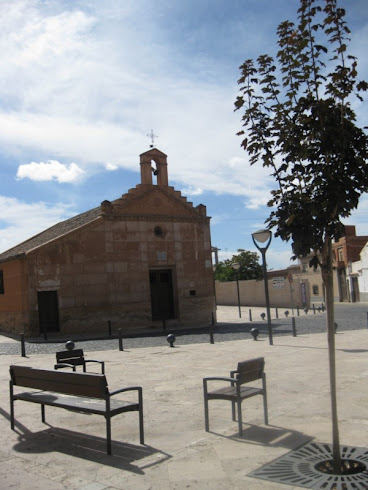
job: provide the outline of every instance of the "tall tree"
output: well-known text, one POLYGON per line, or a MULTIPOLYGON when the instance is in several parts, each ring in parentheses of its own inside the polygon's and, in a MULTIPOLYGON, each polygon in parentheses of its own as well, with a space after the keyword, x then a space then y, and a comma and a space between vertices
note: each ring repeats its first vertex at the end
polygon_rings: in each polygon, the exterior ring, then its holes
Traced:
POLYGON ((226 260, 217 264, 214 275, 215 279, 222 282, 225 281, 234 281, 238 278, 240 280, 259 279, 263 279, 263 272, 262 267, 259 263, 259 255, 255 252, 246 251, 243 249, 237 249, 238 254, 233 255, 231 259, 226 260), (237 271, 231 266, 237 262, 240 266, 237 271))
POLYGON ((357 59, 346 53, 350 32, 345 21, 345 10, 338 6, 337 0, 300 0, 297 22, 283 21, 277 31, 279 48, 276 60, 268 55, 260 55, 256 61, 248 60, 241 66, 240 93, 235 103, 236 110, 242 109, 243 130, 237 133, 243 136, 242 147, 249 153, 251 165, 260 162, 269 168, 276 184, 268 204, 272 208, 267 223, 281 239, 292 242, 293 258, 314 254, 311 264, 321 268, 326 297, 331 403, 334 471, 339 474, 341 467, 336 392, 335 344, 332 263, 332 240, 337 240, 345 234, 341 219, 347 217, 358 205, 360 196, 368 190, 367 146, 368 138, 364 131, 356 125, 356 116, 350 103, 355 95, 361 101, 360 91, 368 89, 368 83, 358 80, 357 59))

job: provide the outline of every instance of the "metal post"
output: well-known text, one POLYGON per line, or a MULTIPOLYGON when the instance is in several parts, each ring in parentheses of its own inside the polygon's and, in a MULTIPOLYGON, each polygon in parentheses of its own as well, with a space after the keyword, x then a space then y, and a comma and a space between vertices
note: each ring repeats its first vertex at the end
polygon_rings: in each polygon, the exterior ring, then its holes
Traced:
POLYGON ((296 330, 295 317, 292 317, 292 327, 293 337, 296 337, 297 335, 296 330))
POLYGON ((269 344, 273 346, 273 340, 271 322, 270 306, 269 295, 268 285, 267 272, 265 254, 265 250, 261 250, 262 256, 263 268, 264 280, 265 294, 266 304, 267 314, 268 328, 269 344))
POLYGON ((22 333, 20 337, 21 341, 21 355, 22 357, 26 357, 25 346, 25 342, 24 333, 22 333))
POLYGON ((123 351, 124 350, 123 347, 122 330, 121 327, 120 329, 118 329, 119 345, 119 351, 123 351))
POLYGON ((300 316, 299 306, 297 306, 297 315, 300 316))
POLYGON ((239 318, 241 318, 241 313, 240 296, 239 287, 238 272, 236 272, 237 291, 238 302, 239 318))
POLYGON ((213 327, 215 323, 214 315, 212 311, 212 316, 210 325, 209 326, 210 343, 213 344, 214 344, 214 340, 213 327))
POLYGON ((313 313, 316 314, 315 305, 313 302, 313 313))
POLYGON ((214 338, 213 329, 213 325, 211 324, 210 323, 209 327, 210 343, 213 344, 214 344, 214 338))
POLYGON ((276 319, 280 318, 278 316, 278 309, 276 306, 275 311, 276 319))
POLYGON ((250 308, 249 311, 249 320, 252 321, 252 312, 250 308))

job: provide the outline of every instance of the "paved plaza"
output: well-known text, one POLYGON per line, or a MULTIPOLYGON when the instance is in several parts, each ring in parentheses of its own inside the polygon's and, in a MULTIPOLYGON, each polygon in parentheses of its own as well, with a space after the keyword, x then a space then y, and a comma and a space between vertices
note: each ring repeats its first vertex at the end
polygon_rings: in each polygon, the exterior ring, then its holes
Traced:
MULTIPOLYGON (((169 347, 164 335, 124 338, 124 351, 119 351, 116 339, 82 340, 76 345, 92 352, 90 358, 105 360, 110 391, 128 385, 141 385, 143 389, 146 445, 140 446, 137 413, 117 415, 112 421, 113 455, 108 457, 105 452, 105 425, 103 417, 76 413, 51 407, 46 408, 47 424, 41 423, 40 406, 20 401, 15 402, 16 431, 10 430, 9 413, 9 365, 13 364, 52 369, 55 362, 55 351, 64 348, 60 341, 26 343, 27 357, 20 357, 19 340, 1 337, 0 374, 1 381, 0 424, 2 443, 0 450, 0 488, 54 490, 157 489, 278 489, 303 488, 307 486, 256 477, 254 472, 308 443, 331 443, 331 433, 327 338, 324 329, 325 313, 317 313, 296 317, 298 336, 292 337, 289 318, 274 319, 274 346, 269 345, 265 324, 254 318, 251 325, 259 325, 262 330, 258 341, 254 341, 249 333, 249 321, 244 310, 239 320, 237 308, 219 307, 215 343, 211 345, 207 332, 178 334, 174 348, 169 347), (229 402, 215 401, 210 402, 210 433, 204 431, 202 377, 217 375, 228 376, 238 361, 263 356, 266 362, 269 412, 269 426, 264 426, 262 399, 256 396, 243 403, 243 436, 238 438, 237 423, 231 420, 231 408, 229 402)), ((368 303, 337 311, 336 357, 338 378, 338 406, 341 445, 368 449, 368 338, 367 319, 368 303)))

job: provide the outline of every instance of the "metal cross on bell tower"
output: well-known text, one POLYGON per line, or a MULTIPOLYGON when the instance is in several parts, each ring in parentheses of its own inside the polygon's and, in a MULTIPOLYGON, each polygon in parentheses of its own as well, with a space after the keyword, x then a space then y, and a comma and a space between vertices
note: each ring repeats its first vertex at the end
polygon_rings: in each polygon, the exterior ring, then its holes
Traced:
POLYGON ((146 136, 150 137, 151 141, 150 148, 154 148, 154 142, 155 138, 159 137, 158 136, 154 134, 153 130, 151 130, 151 132, 146 136))

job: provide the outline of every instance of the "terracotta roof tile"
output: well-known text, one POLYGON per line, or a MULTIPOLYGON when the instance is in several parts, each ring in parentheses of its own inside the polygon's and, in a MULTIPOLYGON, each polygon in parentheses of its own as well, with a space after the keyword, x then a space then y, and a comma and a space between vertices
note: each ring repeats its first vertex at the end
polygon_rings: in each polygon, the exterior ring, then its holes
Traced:
POLYGON ((33 249, 43 245, 48 242, 64 235, 96 219, 100 214, 100 207, 98 207, 61 222, 32 237, 31 238, 0 254, 0 262, 21 256, 33 249))

